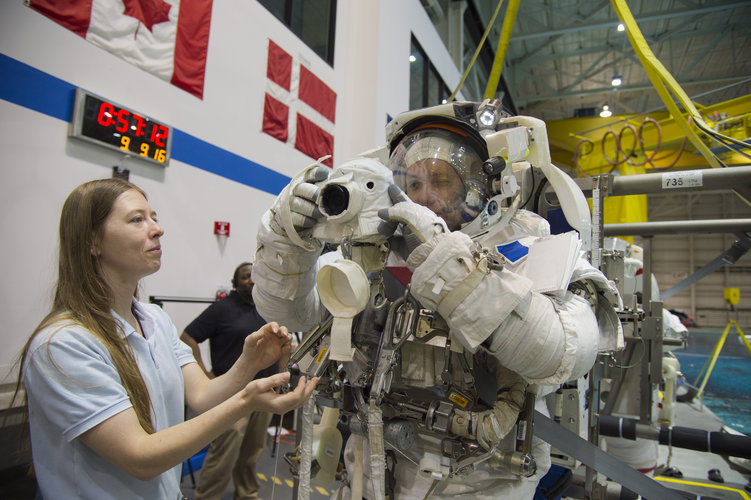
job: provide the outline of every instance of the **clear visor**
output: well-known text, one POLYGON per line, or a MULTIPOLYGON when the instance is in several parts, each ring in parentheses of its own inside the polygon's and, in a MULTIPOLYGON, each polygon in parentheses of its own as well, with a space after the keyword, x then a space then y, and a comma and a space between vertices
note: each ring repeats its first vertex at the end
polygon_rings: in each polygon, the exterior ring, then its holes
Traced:
POLYGON ((390 161, 395 183, 405 192, 412 201, 427 207, 443 218, 451 230, 458 229, 464 224, 474 219, 483 208, 488 198, 487 177, 482 170, 483 159, 468 140, 448 130, 436 128, 428 128, 414 132, 403 139, 394 149, 390 161))

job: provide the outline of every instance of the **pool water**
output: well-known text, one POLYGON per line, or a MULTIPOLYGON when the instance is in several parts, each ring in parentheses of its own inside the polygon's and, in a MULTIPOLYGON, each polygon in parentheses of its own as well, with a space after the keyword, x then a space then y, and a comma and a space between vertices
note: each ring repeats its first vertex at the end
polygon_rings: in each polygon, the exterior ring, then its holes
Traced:
MULTIPOLYGON (((731 331, 727 338, 713 369, 708 382, 704 390, 703 403, 729 427, 745 434, 751 435, 751 356, 736 332, 731 331)), ((690 331, 686 349, 673 351, 680 363, 680 369, 689 384, 700 384, 701 380, 697 381, 697 377, 707 361, 714 347, 721 337, 722 330, 690 331)))

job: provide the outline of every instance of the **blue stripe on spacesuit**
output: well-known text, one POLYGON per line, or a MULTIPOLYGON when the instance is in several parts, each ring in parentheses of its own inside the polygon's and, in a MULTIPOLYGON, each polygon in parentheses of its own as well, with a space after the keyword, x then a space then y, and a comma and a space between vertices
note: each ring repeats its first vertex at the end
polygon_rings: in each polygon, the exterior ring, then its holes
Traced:
MULTIPOLYGON (((10 57, 0 53, 0 98, 18 105, 67 122, 71 121, 76 86, 10 57)), ((172 158, 203 170, 274 195, 279 193, 290 182, 291 178, 264 166, 202 140, 178 129, 173 129, 172 158)))

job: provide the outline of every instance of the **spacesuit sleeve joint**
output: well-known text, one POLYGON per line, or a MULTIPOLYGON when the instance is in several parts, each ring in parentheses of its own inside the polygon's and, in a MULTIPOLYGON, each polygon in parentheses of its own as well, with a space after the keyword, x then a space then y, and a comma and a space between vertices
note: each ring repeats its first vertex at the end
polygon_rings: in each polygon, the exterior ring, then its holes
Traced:
POLYGON ((569 284, 568 290, 577 295, 585 299, 592 307, 594 311, 597 307, 597 290, 593 282, 587 279, 576 281, 569 284))

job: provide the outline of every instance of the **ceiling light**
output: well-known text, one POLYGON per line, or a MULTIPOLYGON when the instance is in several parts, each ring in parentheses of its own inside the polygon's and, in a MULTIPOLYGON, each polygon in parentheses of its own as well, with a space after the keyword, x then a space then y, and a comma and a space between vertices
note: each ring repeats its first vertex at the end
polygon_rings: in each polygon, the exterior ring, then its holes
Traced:
POLYGON ((409 62, 411 62, 411 63, 416 61, 416 57, 414 55, 410 54, 409 58, 409 62))
POLYGON ((621 32, 626 30, 624 24, 620 23, 619 23, 617 27, 617 31, 621 32))
POLYGON ((622 77, 619 75, 614 75, 611 81, 612 86, 615 87, 620 86, 622 83, 622 77))
POLYGON ((611 112, 608 105, 603 105, 602 110, 599 115, 601 117, 606 118, 612 116, 612 110, 611 112))

